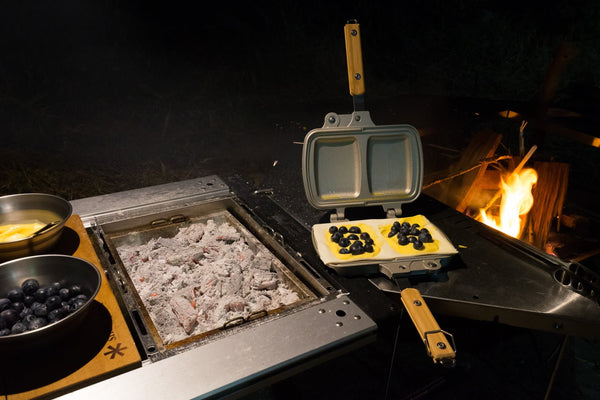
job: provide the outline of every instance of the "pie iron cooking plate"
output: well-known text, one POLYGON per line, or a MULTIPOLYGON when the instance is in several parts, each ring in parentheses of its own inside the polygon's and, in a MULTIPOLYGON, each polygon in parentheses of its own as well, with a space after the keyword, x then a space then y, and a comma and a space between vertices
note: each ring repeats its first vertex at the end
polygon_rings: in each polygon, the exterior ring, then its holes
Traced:
POLYGON ((314 246, 322 261, 328 266, 344 276, 367 275, 380 272, 392 279, 403 276, 429 273, 440 269, 448 259, 458 252, 443 232, 422 215, 417 215, 405 218, 373 219, 326 223, 314 225, 312 229, 312 239, 314 246), (331 226, 358 227, 362 232, 367 233, 374 241, 374 252, 366 252, 361 255, 338 254, 339 245, 331 241, 329 230, 331 226), (424 243, 422 250, 416 250, 411 243, 403 246, 398 244, 396 235, 388 236, 392 225, 395 221, 413 224, 418 224, 420 228, 426 228, 431 234, 433 241, 429 243, 424 243))
MULTIPOLYGON (((332 224, 340 225, 340 221, 345 221, 345 208, 382 205, 391 225, 392 219, 400 217, 402 204, 412 202, 421 194, 423 175, 423 158, 421 141, 417 129, 407 124, 383 126, 377 126, 372 122, 369 112, 364 109, 364 96, 365 90, 359 28, 358 23, 348 23, 344 26, 349 85, 354 104, 354 113, 341 115, 331 112, 325 116, 323 127, 311 130, 305 137, 303 145, 303 180, 306 196, 310 204, 317 209, 336 209, 331 215, 332 224)), ((439 234, 433 237, 443 244, 442 251, 426 251, 408 256, 398 252, 384 251, 377 257, 335 257, 328 247, 325 223, 313 226, 312 238, 315 248, 324 263, 345 276, 379 271, 392 278, 401 275, 428 272, 441 269, 441 261, 457 252, 443 233, 431 225, 439 234)), ((354 221, 346 226, 359 224, 375 226, 374 221, 354 221)))

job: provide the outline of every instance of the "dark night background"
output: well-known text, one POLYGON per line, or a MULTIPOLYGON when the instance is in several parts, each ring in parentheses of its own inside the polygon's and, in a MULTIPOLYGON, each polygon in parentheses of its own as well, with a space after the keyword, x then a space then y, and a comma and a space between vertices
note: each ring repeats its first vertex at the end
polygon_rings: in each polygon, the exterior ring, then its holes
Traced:
MULTIPOLYGON (((376 124, 412 123, 439 144, 461 148, 479 121, 472 118, 490 103, 499 109, 510 107, 535 107, 541 85, 558 46, 567 40, 575 44, 578 54, 561 74, 555 102, 577 99, 589 108, 579 94, 595 93, 600 77, 600 2, 588 0, 566 2, 406 1, 260 1, 248 2, 124 1, 114 0, 92 1, 61 0, 57 1, 2 1, 0 20, 0 119, 3 167, 0 191, 4 194, 31 191, 49 192, 75 198, 217 173, 237 173, 243 170, 255 177, 267 172, 286 145, 303 140, 306 131, 320 126, 327 111, 350 112, 352 105, 347 86, 343 26, 348 19, 357 19, 361 26, 368 107, 376 124)), ((598 149, 569 142, 575 154, 586 154, 585 159, 597 159, 598 149)), ((521 121, 500 125, 514 135, 521 121)), ((591 161, 573 169, 589 172, 595 164, 591 161)), ((571 154, 549 154, 554 158, 571 158, 571 154)), ((428 167, 439 161, 434 158, 425 159, 428 167)))
MULTIPOLYGON (((600 138, 600 0, 546 1, 478 1, 474 0, 376 1, 234 1, 132 0, 0 0, 0 195, 27 192, 44 192, 74 199, 215 174, 223 175, 240 174, 257 186, 280 168, 299 169, 303 138, 308 131, 321 126, 326 112, 349 113, 353 102, 348 92, 343 27, 348 19, 357 19, 361 27, 367 106, 376 125, 412 123, 421 132, 425 151, 425 172, 443 168, 454 159, 430 144, 456 150, 454 157, 464 149, 473 133, 483 128, 504 134, 501 150, 512 154, 521 121, 501 118, 497 111, 513 109, 528 119, 535 117, 546 75, 561 44, 569 43, 577 52, 558 76, 550 105, 564 114, 552 121, 600 138), (569 113, 578 113, 578 118, 564 118, 569 113)), ((589 215, 600 221, 597 205, 600 198, 600 149, 559 135, 547 135, 537 142, 533 128, 525 132, 528 143, 540 146, 534 159, 570 162, 568 206, 576 203, 589 215)), ((556 385, 567 398, 591 398, 598 393, 598 361, 587 345, 577 349, 579 369, 568 371, 565 386, 556 385)), ((528 365, 505 369, 499 354, 498 370, 516 375, 528 365)), ((532 384, 519 376, 516 388, 522 392, 532 384)), ((523 353, 533 349, 527 332, 523 353)), ((520 342, 506 345, 518 354, 520 342)))

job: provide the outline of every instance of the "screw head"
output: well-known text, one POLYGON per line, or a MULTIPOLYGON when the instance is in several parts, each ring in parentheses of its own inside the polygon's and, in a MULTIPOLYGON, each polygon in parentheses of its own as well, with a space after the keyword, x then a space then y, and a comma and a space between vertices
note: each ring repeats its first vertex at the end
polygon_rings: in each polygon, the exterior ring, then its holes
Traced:
POLYGON ((356 80, 360 80, 362 78, 360 73, 356 73, 355 72, 354 77, 356 80))
POLYGON ((423 304, 418 300, 416 300, 412 303, 416 306, 420 306, 423 304))
POLYGON ((446 347, 445 343, 441 342, 438 342, 437 345, 438 348, 441 349, 445 349, 446 347))
POLYGON ((350 32, 352 36, 357 36, 358 33, 356 29, 352 29, 350 32))

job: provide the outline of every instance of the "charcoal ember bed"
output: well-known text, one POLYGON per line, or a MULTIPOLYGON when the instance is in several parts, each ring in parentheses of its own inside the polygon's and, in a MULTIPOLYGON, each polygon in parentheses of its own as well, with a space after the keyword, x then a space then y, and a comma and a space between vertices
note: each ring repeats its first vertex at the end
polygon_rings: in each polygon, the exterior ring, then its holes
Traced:
POLYGON ((316 298, 312 292, 298 280, 279 259, 226 209, 197 217, 187 218, 185 222, 161 227, 115 234, 110 237, 110 245, 118 256, 119 262, 129 284, 135 288, 136 299, 159 348, 171 348, 195 338, 203 337, 219 331, 223 328, 271 314, 275 314, 316 298))

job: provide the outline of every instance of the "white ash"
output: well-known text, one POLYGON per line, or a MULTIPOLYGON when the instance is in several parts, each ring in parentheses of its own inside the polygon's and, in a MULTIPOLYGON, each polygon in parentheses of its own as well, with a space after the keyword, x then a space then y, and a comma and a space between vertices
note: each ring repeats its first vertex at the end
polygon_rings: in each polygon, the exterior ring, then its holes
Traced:
POLYGON ((282 269, 281 262, 261 246, 250 247, 238 230, 227 222, 217 224, 212 218, 205 223, 197 222, 181 228, 174 238, 158 238, 141 245, 123 245, 117 248, 121 259, 164 343, 170 343, 220 327, 232 318, 245 317, 260 310, 271 310, 299 301, 299 296, 276 273, 275 262, 282 269))

